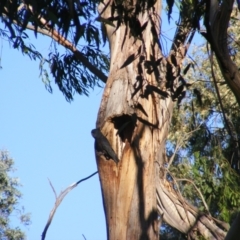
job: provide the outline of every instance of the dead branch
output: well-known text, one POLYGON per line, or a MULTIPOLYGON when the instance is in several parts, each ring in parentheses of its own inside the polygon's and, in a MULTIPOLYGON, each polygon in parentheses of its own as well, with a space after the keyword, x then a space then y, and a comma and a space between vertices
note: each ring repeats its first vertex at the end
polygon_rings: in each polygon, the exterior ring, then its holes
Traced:
POLYGON ((65 196, 74 188, 80 183, 92 177, 98 173, 98 171, 95 172, 87 177, 82 179, 77 182, 72 184, 59 194, 59 195, 57 198, 56 192, 52 184, 49 179, 51 188, 52 188, 56 198, 55 204, 53 208, 50 213, 49 217, 42 234, 42 240, 44 240, 48 229, 51 223, 55 213, 58 207, 61 203, 65 196))

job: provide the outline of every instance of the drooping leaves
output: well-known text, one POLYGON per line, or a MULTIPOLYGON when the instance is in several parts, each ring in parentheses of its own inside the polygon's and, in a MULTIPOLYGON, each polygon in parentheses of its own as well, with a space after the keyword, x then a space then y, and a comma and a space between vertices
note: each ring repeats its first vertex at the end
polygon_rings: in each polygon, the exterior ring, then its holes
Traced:
POLYGON ((171 12, 172 14, 172 9, 174 4, 174 0, 167 0, 168 12, 168 20, 170 23, 171 12))
POLYGON ((81 94, 87 94, 89 90, 88 88, 98 84, 98 78, 105 82, 106 78, 105 74, 108 69, 108 57, 102 52, 99 49, 102 40, 99 31, 98 26, 94 20, 96 17, 96 9, 99 2, 94 0, 88 1, 80 0, 82 1, 72 0, 74 1, 63 0, 59 1, 55 0, 33 0, 22 3, 22 1, 0 1, 0 17, 3 23, 3 29, 0 29, 0 34, 11 43, 12 47, 21 50, 24 55, 28 55, 31 59, 40 60, 41 72, 46 87, 51 93, 51 87, 47 68, 41 63, 50 63, 51 71, 56 82, 68 101, 72 101, 74 92, 81 94), (27 29, 33 30, 37 38, 39 33, 52 37, 57 42, 72 52, 73 60, 71 66, 60 57, 61 53, 56 54, 56 46, 50 50, 49 58, 43 55, 30 44, 27 43, 28 40, 27 29))

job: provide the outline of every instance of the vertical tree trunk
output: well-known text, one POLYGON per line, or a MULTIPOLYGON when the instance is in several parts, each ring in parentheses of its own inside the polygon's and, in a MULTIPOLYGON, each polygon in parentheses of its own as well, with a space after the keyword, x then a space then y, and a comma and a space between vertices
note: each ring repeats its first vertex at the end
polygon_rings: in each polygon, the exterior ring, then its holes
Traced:
POLYGON ((199 234, 210 239, 224 239, 226 227, 218 227, 219 222, 207 214, 200 213, 180 197, 170 191, 166 186, 164 169, 165 159, 165 143, 172 115, 173 105, 171 94, 175 93, 180 75, 180 68, 190 42, 193 36, 192 27, 186 15, 176 33, 171 52, 168 57, 164 57, 161 51, 161 47, 158 41, 160 33, 160 24, 161 0, 152 5, 153 1, 113 1, 109 0, 99 6, 99 11, 105 23, 113 22, 116 26, 105 25, 110 45, 111 60, 110 65, 110 71, 103 95, 96 124, 108 141, 120 160, 118 164, 111 159, 107 159, 107 154, 103 155, 98 147, 104 144, 95 144, 95 150, 101 185, 106 219, 108 239, 112 240, 137 239, 159 239, 159 231, 158 216, 161 215, 166 222, 185 233, 192 239, 199 234))
MULTIPOLYGON (((161 1, 157 1, 154 8, 150 8, 137 16, 141 26, 145 25, 145 29, 142 33, 142 38, 134 38, 133 29, 123 23, 117 29, 109 25, 106 25, 107 34, 109 39, 111 56, 110 72, 103 95, 98 115, 97 126, 108 140, 121 162, 117 164, 112 160, 106 160, 105 156, 100 154, 96 147, 96 155, 102 190, 106 218, 108 239, 114 240, 133 239, 158 239, 159 232, 156 195, 156 184, 158 177, 157 166, 163 164, 164 147, 172 112, 172 101, 170 97, 166 97, 165 86, 165 62, 160 63, 160 58, 164 59, 157 43, 152 33, 159 34, 159 15, 161 8, 161 1), (152 64, 152 73, 146 73, 146 61, 152 64), (160 94, 156 92, 156 88, 161 89, 160 94), (161 64, 154 66, 155 61, 161 64)), ((111 17, 112 2, 104 10, 104 5, 100 5, 99 11, 105 19, 111 17)), ((137 7, 123 0, 126 10, 137 7)), ((130 21, 136 24, 134 15, 130 21)))

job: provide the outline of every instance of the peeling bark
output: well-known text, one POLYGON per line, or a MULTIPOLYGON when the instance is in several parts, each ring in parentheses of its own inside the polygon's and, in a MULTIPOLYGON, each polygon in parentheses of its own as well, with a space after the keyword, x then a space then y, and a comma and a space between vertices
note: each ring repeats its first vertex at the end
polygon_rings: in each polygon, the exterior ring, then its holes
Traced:
MULTIPOLYGON (((165 165, 165 144, 170 124, 174 104, 171 97, 173 92, 177 87, 181 65, 186 53, 189 41, 186 45, 187 38, 190 34, 191 26, 184 28, 180 26, 180 31, 177 35, 182 40, 176 39, 177 43, 168 57, 164 57, 154 36, 154 30, 159 37, 160 29, 160 22, 158 16, 161 11, 161 1, 157 1, 153 7, 146 9, 137 15, 140 26, 145 26, 144 30, 139 37, 134 37, 131 29, 126 22, 116 23, 117 27, 105 25, 107 34, 110 44, 111 59, 109 76, 105 87, 100 106, 96 125, 107 139, 119 160, 118 165, 113 161, 106 161, 104 155, 100 155, 95 148, 98 168, 102 191, 106 222, 108 239, 112 240, 133 239, 159 239, 159 216, 163 216, 164 221, 188 235, 193 239, 197 235, 201 235, 211 239, 224 239, 225 233, 208 214, 202 214, 189 204, 179 195, 174 194, 164 186, 164 178, 159 177, 159 171, 165 165)), ((112 9, 114 1, 106 1, 98 7, 102 17, 106 19, 111 17, 117 19, 116 6, 112 9)), ((123 1, 124 7, 130 11, 137 6, 128 1, 123 1)))
POLYGON ((228 230, 228 226, 224 223, 211 217, 211 215, 207 213, 199 212, 197 208, 188 203, 185 199, 172 188, 167 181, 159 181, 157 188, 158 212, 163 216, 163 220, 171 226, 188 235, 189 239, 198 239, 197 236, 202 235, 206 239, 215 239, 219 240, 225 238, 226 232, 228 230))
MULTIPOLYGON (((150 84, 155 86, 159 85, 160 79, 155 79, 153 74, 146 74, 143 59, 149 60, 152 55, 156 60, 162 56, 157 45, 154 43, 151 31, 150 17, 160 29, 152 9, 138 16, 141 25, 148 23, 141 39, 137 39, 132 36, 128 27, 123 24, 115 31, 111 26, 106 26, 111 50, 111 58, 110 71, 106 86, 103 95, 98 115, 97 125, 108 139, 121 162, 117 166, 113 161, 108 162, 102 157, 97 157, 97 161, 102 189, 107 225, 108 239, 159 239, 158 218, 156 196, 156 173, 155 166, 156 162, 161 163, 162 159, 159 155, 159 146, 165 141, 172 113, 172 102, 171 98, 162 99, 158 94, 151 92, 147 98, 144 98, 144 93, 146 86, 150 84), (126 64, 129 56, 133 59, 126 64)), ((106 18, 110 17, 111 2, 109 6, 103 13, 102 17, 106 18)), ((160 12, 161 4, 157 3, 155 6, 156 12, 160 12)), ((165 72, 163 75, 165 81, 165 72)))

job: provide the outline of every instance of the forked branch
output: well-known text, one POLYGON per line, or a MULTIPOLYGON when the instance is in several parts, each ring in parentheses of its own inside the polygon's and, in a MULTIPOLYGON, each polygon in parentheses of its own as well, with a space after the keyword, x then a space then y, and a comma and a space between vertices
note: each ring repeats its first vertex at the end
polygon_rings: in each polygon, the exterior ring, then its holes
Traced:
POLYGON ((49 181, 51 187, 55 195, 56 200, 53 208, 50 213, 47 223, 43 231, 42 236, 42 240, 44 240, 48 229, 51 223, 55 213, 58 207, 61 203, 65 196, 74 188, 80 183, 92 177, 98 173, 98 171, 95 172, 87 177, 82 179, 77 182, 72 184, 59 194, 59 196, 57 196, 56 192, 50 180, 49 181))

